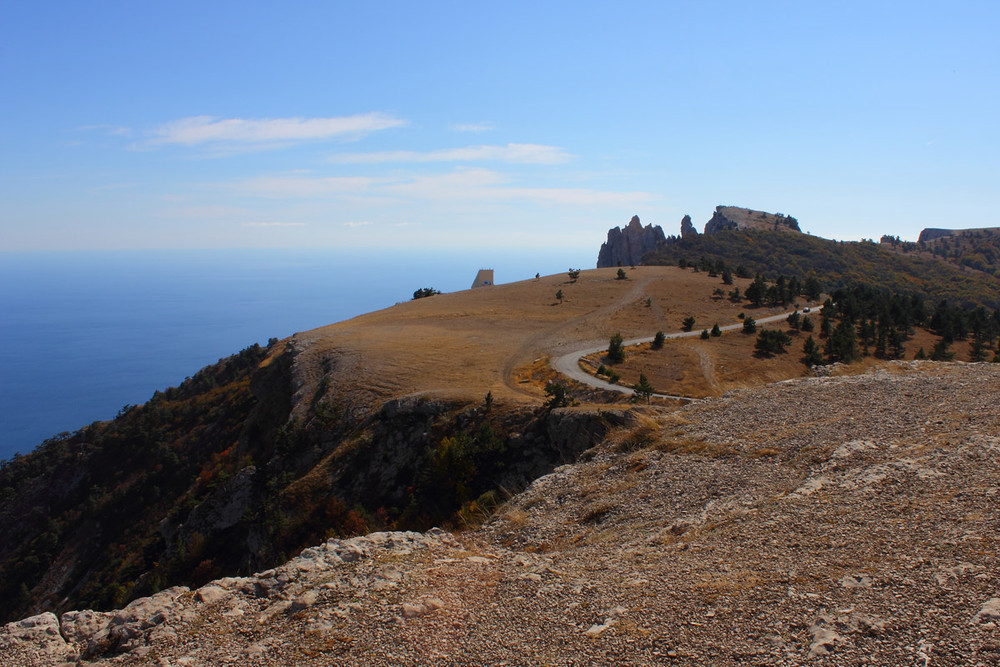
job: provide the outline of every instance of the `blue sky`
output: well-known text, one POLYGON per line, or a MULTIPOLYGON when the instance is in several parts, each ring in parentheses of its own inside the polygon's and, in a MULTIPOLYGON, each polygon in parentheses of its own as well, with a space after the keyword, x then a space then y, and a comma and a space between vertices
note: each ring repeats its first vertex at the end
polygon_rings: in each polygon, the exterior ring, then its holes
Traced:
POLYGON ((457 2, 6 2, 0 8, 0 250, 270 247, 382 247, 413 248, 550 245, 596 252, 609 227, 626 223, 634 213, 674 234, 686 212, 700 229, 716 205, 730 204, 795 215, 810 233, 843 240, 892 234, 914 239, 922 227, 1000 226, 1000 80, 999 7, 995 2, 906 3, 587 2, 479 3, 457 2))

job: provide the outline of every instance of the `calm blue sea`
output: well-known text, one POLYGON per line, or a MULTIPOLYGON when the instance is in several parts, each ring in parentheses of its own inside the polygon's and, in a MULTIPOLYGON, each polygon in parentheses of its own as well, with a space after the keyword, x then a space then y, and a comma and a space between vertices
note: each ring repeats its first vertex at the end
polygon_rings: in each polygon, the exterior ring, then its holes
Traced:
POLYGON ((155 390, 175 386, 199 369, 252 344, 279 338, 409 300, 420 286, 452 291, 469 288, 479 268, 494 268, 498 284, 566 271, 569 266, 591 267, 595 258, 578 251, 519 252, 476 249, 417 253, 327 250, 146 251, 47 253, 0 253, 0 459, 27 452, 48 437, 114 416, 123 405, 146 402, 155 390))

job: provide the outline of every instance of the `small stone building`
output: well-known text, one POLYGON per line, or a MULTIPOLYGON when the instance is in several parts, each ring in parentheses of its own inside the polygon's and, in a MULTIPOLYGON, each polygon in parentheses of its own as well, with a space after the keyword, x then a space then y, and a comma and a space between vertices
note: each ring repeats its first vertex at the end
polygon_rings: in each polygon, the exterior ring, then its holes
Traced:
POLYGON ((494 284, 494 269, 480 269, 477 274, 471 288, 490 286, 494 284))

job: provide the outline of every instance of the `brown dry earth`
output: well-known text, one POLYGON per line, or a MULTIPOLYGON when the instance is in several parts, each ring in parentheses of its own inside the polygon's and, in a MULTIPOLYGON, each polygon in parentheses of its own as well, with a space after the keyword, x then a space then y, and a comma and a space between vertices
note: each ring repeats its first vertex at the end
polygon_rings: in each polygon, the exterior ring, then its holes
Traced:
POLYGON ((44 617, 0 630, 0 665, 57 664, 87 651, 112 651, 96 664, 145 665, 663 665, 1000 665, 1000 416, 1000 366, 899 362, 862 375, 798 379, 734 393, 676 410, 633 408, 628 425, 576 464, 558 469, 512 499, 488 525, 468 533, 390 533, 324 543, 282 567, 247 578, 221 580, 193 592, 172 589, 113 614, 44 617))

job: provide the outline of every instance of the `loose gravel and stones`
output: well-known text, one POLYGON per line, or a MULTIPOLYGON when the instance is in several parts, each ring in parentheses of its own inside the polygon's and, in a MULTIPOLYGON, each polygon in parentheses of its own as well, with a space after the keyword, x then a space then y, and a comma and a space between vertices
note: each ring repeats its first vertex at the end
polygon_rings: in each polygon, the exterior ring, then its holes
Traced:
POLYGON ((1000 365, 904 362, 859 376, 806 378, 733 393, 673 412, 636 407, 624 427, 574 465, 559 468, 507 503, 488 525, 470 532, 385 533, 329 542, 307 550, 284 566, 248 577, 221 579, 197 590, 171 589, 112 613, 78 612, 33 617, 0 629, 0 665, 86 664, 157 665, 649 664, 707 665, 1000 665, 1000 563, 1000 365))

